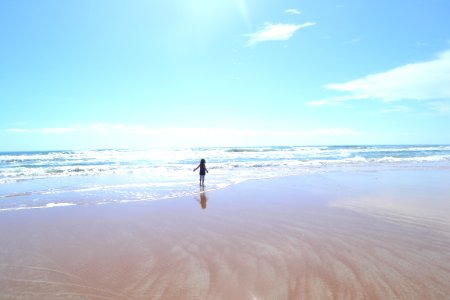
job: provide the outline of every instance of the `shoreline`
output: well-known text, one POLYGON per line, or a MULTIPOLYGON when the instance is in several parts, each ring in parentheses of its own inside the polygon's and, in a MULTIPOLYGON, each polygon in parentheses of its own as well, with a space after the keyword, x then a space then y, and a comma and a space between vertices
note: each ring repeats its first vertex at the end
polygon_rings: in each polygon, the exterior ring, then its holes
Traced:
POLYGON ((450 147, 443 145, 354 145, 350 146, 277 146, 239 148, 227 147, 188 148, 156 149, 120 149, 77 151, 36 151, 20 153, 0 154, 0 210, 23 209, 27 206, 41 208, 62 203, 80 205, 90 204, 95 201, 99 203, 108 202, 133 201, 166 199, 194 193, 198 190, 194 184, 198 177, 192 170, 198 163, 198 159, 202 157, 208 158, 207 167, 212 171, 207 177, 208 188, 218 189, 224 185, 232 185, 242 181, 265 177, 275 178, 281 176, 303 175, 313 173, 339 172, 346 170, 350 172, 406 169, 412 171, 426 169, 443 169, 450 170, 450 147))
POLYGON ((0 219, 0 299, 105 299, 177 299, 181 296, 185 299, 256 299, 340 298, 353 299, 418 299, 423 298, 444 299, 450 292, 450 231, 446 224, 424 225, 421 220, 427 220, 447 206, 442 196, 449 189, 432 179, 444 181, 450 176, 438 171, 428 172, 402 171, 404 176, 390 172, 365 173, 349 172, 316 174, 249 181, 218 190, 199 193, 193 197, 184 197, 167 200, 116 204, 90 205, 3 212, 0 219), (409 216, 414 222, 403 222, 399 215, 409 216), (426 200, 429 207, 425 212, 421 203, 426 200), (372 214, 375 206, 379 215, 372 214), (439 196, 424 198, 434 194, 439 196))

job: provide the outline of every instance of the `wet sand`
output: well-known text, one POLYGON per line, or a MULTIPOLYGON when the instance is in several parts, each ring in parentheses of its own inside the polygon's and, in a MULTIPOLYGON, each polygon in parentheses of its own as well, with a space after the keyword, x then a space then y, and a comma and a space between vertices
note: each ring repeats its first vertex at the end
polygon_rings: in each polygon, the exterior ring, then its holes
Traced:
POLYGON ((444 211, 449 205, 448 171, 419 171, 404 172, 342 172, 246 182, 218 191, 207 191, 191 197, 141 203, 53 208, 0 213, 0 299, 450 299, 450 217, 444 211))

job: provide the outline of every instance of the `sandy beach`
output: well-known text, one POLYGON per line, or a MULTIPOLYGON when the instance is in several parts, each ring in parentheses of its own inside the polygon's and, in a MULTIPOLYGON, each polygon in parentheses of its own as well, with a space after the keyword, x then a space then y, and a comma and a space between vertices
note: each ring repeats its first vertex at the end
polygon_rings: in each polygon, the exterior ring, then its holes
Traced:
POLYGON ((450 179, 449 170, 427 170, 405 171, 390 170, 374 172, 334 172, 245 182, 220 190, 200 192, 194 196, 166 200, 117 204, 77 206, 2 212, 0 218, 0 299, 450 299, 450 203, 450 188, 446 187, 450 179))

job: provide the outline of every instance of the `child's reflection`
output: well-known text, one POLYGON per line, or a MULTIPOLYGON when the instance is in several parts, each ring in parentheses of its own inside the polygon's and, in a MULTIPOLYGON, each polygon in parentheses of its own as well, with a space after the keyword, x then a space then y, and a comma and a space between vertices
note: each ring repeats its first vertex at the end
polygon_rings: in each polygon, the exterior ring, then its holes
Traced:
POLYGON ((204 187, 200 187, 200 204, 202 208, 202 209, 206 209, 207 199, 206 193, 204 189, 204 187))

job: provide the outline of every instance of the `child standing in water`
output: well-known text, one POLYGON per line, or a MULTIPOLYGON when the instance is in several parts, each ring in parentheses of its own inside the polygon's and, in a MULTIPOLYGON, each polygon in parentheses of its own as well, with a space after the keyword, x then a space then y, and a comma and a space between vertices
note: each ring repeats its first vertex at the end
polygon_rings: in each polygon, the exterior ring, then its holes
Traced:
POLYGON ((194 172, 198 169, 200 168, 200 173, 199 171, 200 177, 200 186, 204 186, 204 182, 205 174, 209 172, 208 171, 205 164, 207 164, 206 163, 205 159, 201 159, 200 164, 193 170, 194 172))

